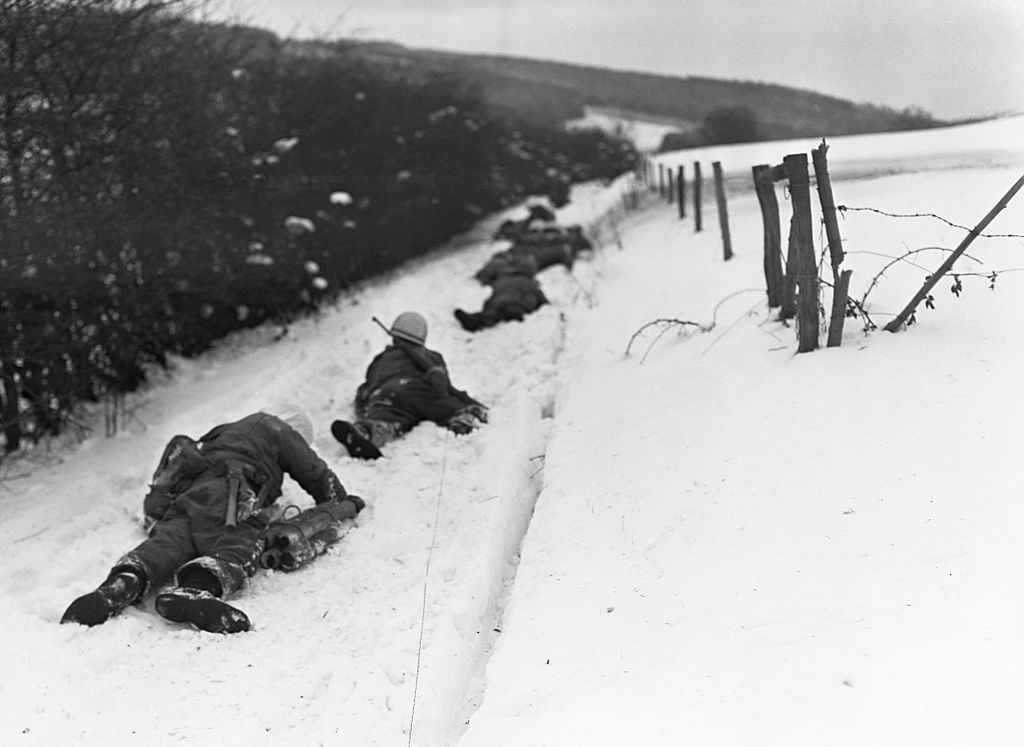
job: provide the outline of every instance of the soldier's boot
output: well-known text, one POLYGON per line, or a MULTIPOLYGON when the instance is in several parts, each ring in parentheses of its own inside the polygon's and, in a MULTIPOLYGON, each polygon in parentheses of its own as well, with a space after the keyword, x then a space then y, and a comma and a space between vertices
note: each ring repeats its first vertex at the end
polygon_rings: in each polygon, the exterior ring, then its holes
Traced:
POLYGON ((480 327, 480 325, 476 315, 467 312, 460 308, 454 310, 454 315, 465 330, 470 331, 477 331, 480 327))
POLYGON ((76 623, 88 626, 94 626, 104 622, 124 609, 140 596, 146 583, 138 574, 128 571, 119 571, 110 575, 97 589, 76 599, 67 609, 61 619, 61 623, 76 623))
POLYGON ((250 621, 246 614, 206 590, 187 588, 174 588, 157 595, 155 605, 158 613, 166 619, 173 622, 188 623, 202 630, 214 633, 231 634, 250 630, 250 621))
POLYGON ((178 587, 157 595, 155 606, 161 616, 171 621, 188 623, 204 631, 225 634, 242 632, 250 630, 250 622, 246 614, 223 600, 224 588, 220 579, 208 568, 188 564, 179 571, 178 587))
POLYGON ((571 273, 574 263, 574 255, 570 247, 566 246, 564 250, 563 256, 561 262, 571 273))
POLYGON ((382 452, 361 429, 358 425, 346 421, 336 420, 331 424, 331 433, 336 439, 345 446, 351 456, 362 459, 376 459, 382 456, 382 452))

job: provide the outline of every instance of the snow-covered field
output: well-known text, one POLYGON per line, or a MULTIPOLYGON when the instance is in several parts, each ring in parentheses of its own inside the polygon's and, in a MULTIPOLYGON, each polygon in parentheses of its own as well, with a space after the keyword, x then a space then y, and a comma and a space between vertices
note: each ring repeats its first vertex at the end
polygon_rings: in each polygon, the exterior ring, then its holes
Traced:
MULTIPOLYGON (((130 401, 130 421, 118 437, 64 441, 5 462, 0 470, 0 540, 10 551, 0 583, 0 744, 435 745, 1015 745, 1024 742, 1024 502, 1024 398, 1021 393, 1024 238, 978 238, 958 272, 998 273, 992 291, 987 278, 963 275, 959 298, 945 279, 908 332, 864 332, 859 320, 848 320, 843 347, 797 356, 794 329, 775 321, 764 305, 760 211, 748 186, 750 168, 817 145, 799 141, 664 155, 665 163, 721 160, 728 175, 734 259, 723 263, 712 201, 701 232, 649 193, 640 211, 623 214, 621 194, 629 182, 579 188, 560 219, 592 226, 600 248, 570 274, 558 267, 539 276, 552 304, 521 322, 466 334, 450 315, 455 306, 475 309, 487 294, 470 276, 500 245, 487 240, 500 215, 443 251, 345 295, 337 306, 275 341, 273 328, 239 335, 199 360, 184 361, 130 401), (318 426, 315 446, 368 506, 346 538, 313 564, 293 574, 261 572, 235 601, 253 620, 253 631, 227 638, 168 624, 146 604, 94 629, 57 624, 69 601, 99 584, 113 560, 144 538, 138 519, 142 495, 165 441, 178 432, 194 434, 284 396, 308 408, 318 426), (351 414, 350 399, 385 335, 370 321, 409 309, 421 311, 432 324, 428 344, 446 356, 454 383, 491 406, 491 424, 466 438, 421 425, 374 463, 352 461, 326 432, 331 419, 351 414), (661 316, 705 325, 641 335, 624 355, 634 331, 661 316)), ((1024 118, 939 131, 829 140, 837 203, 898 213, 930 213, 972 227, 1024 172, 1024 118)), ((933 218, 894 219, 870 212, 848 212, 840 223, 858 300, 890 257, 921 247, 954 247, 966 233, 933 218)), ((945 253, 934 249, 888 269, 865 299, 878 326, 898 312, 945 253)), ((1024 196, 1018 196, 985 233, 1024 235, 1024 196)), ((292 483, 283 502, 312 502, 292 483)))
POLYGON ((700 125, 696 122, 673 121, 666 118, 660 118, 616 110, 602 107, 584 106, 584 116, 566 123, 567 129, 597 129, 613 134, 618 134, 632 141, 636 148, 644 152, 653 152, 659 148, 665 135, 672 133, 689 133, 695 131, 700 125))

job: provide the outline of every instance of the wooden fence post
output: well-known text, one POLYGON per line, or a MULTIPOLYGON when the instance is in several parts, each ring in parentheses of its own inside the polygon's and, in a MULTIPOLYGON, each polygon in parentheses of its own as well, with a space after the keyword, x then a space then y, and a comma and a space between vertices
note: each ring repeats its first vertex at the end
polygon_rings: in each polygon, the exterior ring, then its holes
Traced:
POLYGON ((791 223, 791 240, 796 256, 797 265, 796 280, 798 291, 797 306, 798 352, 810 352, 818 347, 819 324, 818 305, 818 277, 813 245, 813 233, 807 153, 786 155, 784 162, 788 176, 790 193, 793 205, 793 219, 791 223))
POLYGON ((670 204, 674 202, 675 198, 675 181, 672 167, 666 167, 666 174, 667 196, 667 202, 670 204))
POLYGON ((660 163, 658 165, 658 171, 657 190, 659 196, 664 196, 664 165, 660 163))
POLYGON ((685 203, 685 183, 684 166, 680 164, 677 171, 677 183, 679 218, 684 219, 686 214, 685 203))
POLYGON ((836 215, 836 210, 827 163, 827 146, 823 138, 821 145, 812 152, 812 156, 818 191, 830 254, 834 280, 838 282, 839 274, 839 268, 843 261, 844 255, 839 227, 836 215))
POLYGON ((848 296, 850 277, 853 270, 843 270, 834 285, 833 300, 827 339, 827 347, 837 347, 841 346, 846 310, 846 304, 848 296))
POLYGON ((836 347, 841 345, 851 271, 839 271, 844 258, 844 254, 827 162, 827 144, 823 138, 821 145, 812 151, 812 157, 817 187, 830 254, 833 278, 833 288, 832 305, 827 342, 827 347, 836 347))
POLYGON ((733 254, 731 246, 726 197, 724 187, 724 181, 721 163, 717 161, 712 164, 714 177, 716 200, 719 221, 723 244, 723 257, 726 262, 732 258, 733 254))
POLYGON ((699 161, 694 161, 694 210, 695 232, 700 232, 702 228, 701 199, 701 165, 699 161))
POLYGON ((764 233, 764 250, 763 265, 767 289, 769 308, 782 306, 783 285, 784 279, 781 258, 781 230, 778 203, 774 188, 774 178, 768 165, 753 166, 753 178, 755 189, 761 209, 764 233))

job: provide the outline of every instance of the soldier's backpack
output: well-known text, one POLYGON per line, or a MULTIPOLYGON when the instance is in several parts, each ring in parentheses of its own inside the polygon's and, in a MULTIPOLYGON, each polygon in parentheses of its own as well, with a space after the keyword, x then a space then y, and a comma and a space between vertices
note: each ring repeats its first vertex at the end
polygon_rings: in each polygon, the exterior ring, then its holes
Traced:
POLYGON ((151 482, 151 486, 162 488, 173 494, 177 494, 195 478, 210 466, 210 462, 201 454, 198 442, 186 435, 176 435, 167 444, 151 482))

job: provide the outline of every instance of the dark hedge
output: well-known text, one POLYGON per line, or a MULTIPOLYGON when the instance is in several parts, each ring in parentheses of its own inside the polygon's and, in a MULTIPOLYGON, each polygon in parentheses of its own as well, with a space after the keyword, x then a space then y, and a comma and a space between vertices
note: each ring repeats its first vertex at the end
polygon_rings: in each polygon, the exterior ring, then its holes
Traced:
POLYGON ((143 382, 149 365, 166 363, 168 354, 195 355, 229 332, 271 320, 283 323, 315 310, 353 282, 378 274, 439 245, 486 214, 535 194, 549 194, 556 205, 566 200, 569 182, 613 177, 633 167, 636 155, 631 146, 596 132, 568 133, 509 121, 484 112, 480 94, 453 77, 375 68, 338 44, 298 50, 265 31, 194 23, 181 16, 179 3, 147 0, 10 0, 0 10, 0 366, 4 449, 60 432, 78 402, 117 399, 143 382))

